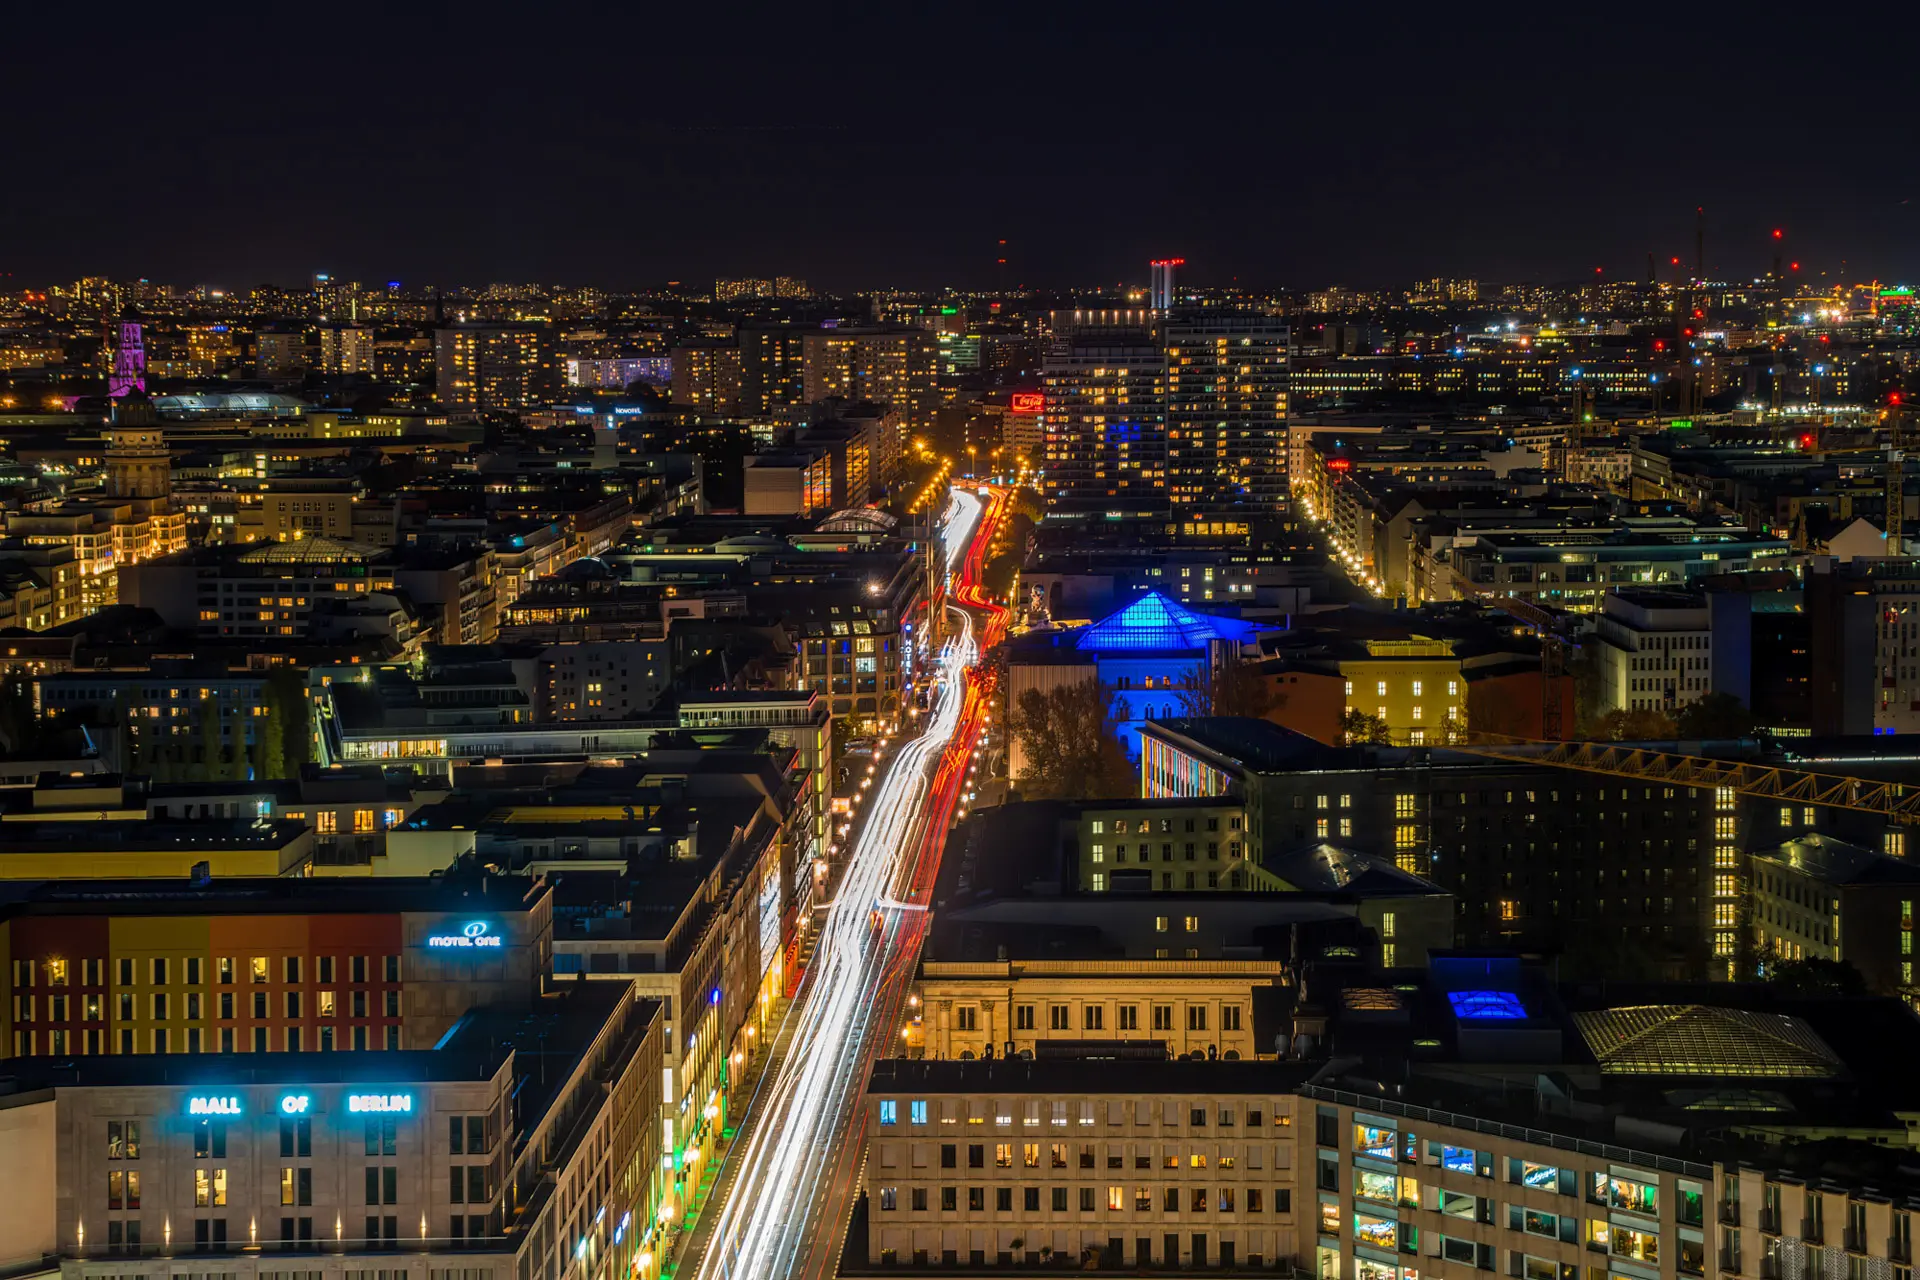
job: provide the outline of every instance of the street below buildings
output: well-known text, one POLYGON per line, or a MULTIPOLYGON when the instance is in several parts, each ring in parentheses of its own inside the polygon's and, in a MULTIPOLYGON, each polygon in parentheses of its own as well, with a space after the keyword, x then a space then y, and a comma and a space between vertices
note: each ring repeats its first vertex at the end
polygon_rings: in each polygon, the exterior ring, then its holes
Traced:
POLYGON ((979 581, 991 543, 1007 515, 1011 493, 998 487, 984 493, 956 490, 941 528, 951 586, 948 637, 941 651, 930 712, 883 766, 825 917, 808 974, 782 1030, 786 1050, 753 1097, 701 1221, 674 1267, 676 1275, 712 1280, 832 1275, 859 1182, 864 1123, 863 1092, 871 1060, 889 1053, 901 1037, 903 1008, 927 920, 926 909, 949 827, 968 803, 990 699, 978 657, 1000 640, 1006 611, 987 597, 979 581))

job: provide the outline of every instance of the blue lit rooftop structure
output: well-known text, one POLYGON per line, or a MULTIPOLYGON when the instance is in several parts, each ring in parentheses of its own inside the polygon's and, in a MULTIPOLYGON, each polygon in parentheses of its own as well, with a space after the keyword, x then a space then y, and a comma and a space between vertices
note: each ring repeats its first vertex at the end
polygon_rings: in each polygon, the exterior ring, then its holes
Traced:
POLYGON ((1251 641, 1258 629, 1252 624, 1236 619, 1197 612, 1157 591, 1151 591, 1107 617, 1082 629, 1073 641, 1077 649, 1088 652, 1151 651, 1204 651, 1211 640, 1218 639, 1239 643, 1251 641))
POLYGON ((1528 1015, 1518 996, 1511 992, 1487 990, 1455 990, 1447 993, 1456 1018, 1465 1021, 1502 1021, 1525 1020, 1528 1015))

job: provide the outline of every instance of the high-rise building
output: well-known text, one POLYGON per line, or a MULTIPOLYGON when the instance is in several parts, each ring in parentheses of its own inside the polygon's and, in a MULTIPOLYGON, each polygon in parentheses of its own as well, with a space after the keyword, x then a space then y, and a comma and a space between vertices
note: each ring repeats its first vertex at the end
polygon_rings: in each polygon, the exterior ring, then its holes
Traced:
POLYGON ((1253 518, 1270 517, 1284 510, 1287 500, 1288 325, 1278 318, 1236 313, 1219 314, 1175 312, 1160 324, 1166 359, 1167 484, 1174 517, 1183 519, 1243 515, 1253 518))
POLYGON ((1174 304, 1174 280, 1175 268, 1184 264, 1184 258, 1167 258, 1150 261, 1150 305, 1154 310, 1163 312, 1171 309, 1174 304))
POLYGON ((671 398, 676 405, 685 405, 721 412, 731 411, 741 406, 742 397, 742 348, 736 343, 702 343, 673 350, 671 372, 671 398))
POLYGON ((507 326, 460 325, 438 329, 434 335, 438 402, 453 413, 513 412, 539 406, 557 394, 559 372, 551 334, 543 325, 507 326))
POLYGON ((1172 517, 1194 526, 1190 533, 1246 533, 1246 529, 1211 529, 1224 515, 1266 520, 1284 513, 1287 501, 1286 456, 1288 326, 1277 318, 1250 314, 1129 310, 1056 312, 1051 318, 1056 341, 1043 361, 1045 491, 1055 509, 1172 517))
POLYGON ((750 414, 766 414, 781 406, 801 403, 805 394, 805 331, 784 327, 742 329, 739 339, 739 375, 742 410, 750 414))
POLYGON ((1045 491, 1049 507, 1065 512, 1118 512, 1128 515, 1166 516, 1170 511, 1167 483, 1166 355, 1150 315, 1139 310, 1058 312, 1053 325, 1057 340, 1043 361, 1045 491))
POLYGON ((321 326, 317 331, 317 357, 319 370, 324 373, 372 373, 374 369, 374 334, 370 329, 354 326, 321 326))
POLYGON ((938 348, 933 334, 919 328, 883 329, 836 329, 808 332, 804 338, 802 396, 808 404, 838 397, 851 402, 872 401, 890 405, 899 415, 909 435, 931 430, 933 410, 937 407, 938 348))
POLYGON ((263 331, 256 334, 256 375, 263 378, 289 375, 308 368, 312 361, 312 350, 306 331, 263 331))
POLYGON ((715 280, 714 297, 716 301, 731 301, 772 296, 775 288, 774 282, 763 279, 748 278, 731 280, 723 279, 715 280))

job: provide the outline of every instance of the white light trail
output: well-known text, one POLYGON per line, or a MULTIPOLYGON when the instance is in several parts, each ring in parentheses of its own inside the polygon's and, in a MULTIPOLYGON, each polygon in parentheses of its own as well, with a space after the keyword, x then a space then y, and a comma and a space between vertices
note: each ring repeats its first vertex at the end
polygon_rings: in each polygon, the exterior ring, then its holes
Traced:
MULTIPOLYGON (((714 1228, 696 1280, 770 1280, 790 1274, 815 1231, 819 1195, 865 1081, 858 1078, 875 1028, 875 995, 901 944, 899 913, 892 894, 905 868, 902 856, 915 832, 930 773, 958 727, 966 692, 964 672, 978 660, 969 613, 950 607, 957 629, 939 654, 943 681, 924 733, 901 746, 872 792, 865 825, 852 851, 819 938, 806 994, 783 1066, 752 1104, 757 1114, 746 1146, 727 1157, 737 1163, 732 1190, 714 1228)), ((950 576, 966 551, 983 508, 973 493, 954 493, 943 527, 950 576)))

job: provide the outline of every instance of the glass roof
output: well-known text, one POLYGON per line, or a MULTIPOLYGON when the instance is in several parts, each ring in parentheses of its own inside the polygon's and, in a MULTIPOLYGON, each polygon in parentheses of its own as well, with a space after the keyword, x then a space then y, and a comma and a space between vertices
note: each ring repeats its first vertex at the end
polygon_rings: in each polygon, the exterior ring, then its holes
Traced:
POLYGON ((1241 643, 1250 640, 1257 630, 1252 624, 1232 618, 1200 613, 1156 591, 1151 591, 1107 617, 1082 629, 1074 640, 1076 648, 1085 651, 1164 650, 1183 651, 1202 650, 1215 638, 1241 643))
POLYGON ((1605 1074, 1739 1076, 1823 1078, 1838 1074, 1842 1064, 1818 1035, 1802 1020, 1789 1016, 1699 1005, 1648 1005, 1575 1013, 1576 1024, 1605 1074))

